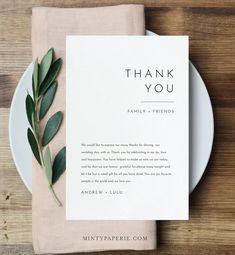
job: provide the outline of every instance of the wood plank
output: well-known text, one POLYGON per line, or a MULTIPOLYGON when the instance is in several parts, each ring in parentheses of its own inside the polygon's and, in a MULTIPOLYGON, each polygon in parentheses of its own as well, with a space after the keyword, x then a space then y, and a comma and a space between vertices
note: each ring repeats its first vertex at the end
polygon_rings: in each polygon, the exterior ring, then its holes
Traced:
MULTIPOLYGON (((218 245, 208 246, 204 246, 199 244, 193 246, 187 245, 189 246, 181 245, 161 245, 161 248, 160 246, 156 252, 156 250, 150 251, 115 251, 97 252, 93 252, 88 254, 91 255, 157 255, 186 255, 184 254, 196 255, 200 254, 207 255, 220 255, 224 254, 229 255, 234 255, 235 251, 235 246, 233 245, 220 246, 218 245)), ((18 255, 31 255, 35 254, 33 251, 32 245, 5 245, 0 247, 0 249, 1 255, 17 254, 18 255), (2 247, 2 251, 1 250, 2 247)), ((75 253, 78 255, 87 255, 87 253, 75 253)))
POLYGON ((8 255, 12 254, 16 255, 31 255, 35 254, 33 250, 32 244, 22 245, 9 245, 5 244, 7 245, 0 245, 0 254, 3 255, 8 255))
POLYGON ((0 8, 1 12, 0 13, 12 12, 13 13, 22 13, 26 14, 30 11, 31 7, 40 6, 46 6, 66 8, 85 7, 91 7, 112 5, 123 4, 143 4, 147 7, 234 7, 235 5, 234 0, 226 0, 222 1, 214 0, 196 0, 198 1, 190 0, 160 0, 156 1, 152 0, 93 0, 89 1, 83 0, 65 0, 67 1, 59 0, 40 0, 36 1, 32 0, 24 1, 15 1, 13 4, 7 0, 1 0, 0 8))
POLYGON ((8 137, 8 123, 9 109, 0 109, 0 152, 1 150, 0 157, 0 209, 4 210, 0 212, 0 218, 2 213, 6 210, 11 209, 22 209, 31 210, 31 195, 26 188, 23 183, 15 167, 11 154, 8 137))
POLYGON ((31 210, 29 207, 28 210, 15 210, 13 211, 9 209, 0 209, 0 241, 0 245, 3 244, 13 245, 18 244, 32 244, 32 223, 31 210))
MULTIPOLYGON (((162 244, 175 245, 196 245, 198 244, 208 246, 216 244, 219 245, 230 245, 235 242, 234 227, 233 220, 234 222, 234 209, 232 210, 223 209, 219 210, 216 208, 207 210, 200 207, 195 208, 191 207, 190 212, 190 221, 166 221, 158 222, 158 234, 159 232, 158 243, 160 247, 162 244)), ((31 210, 6 210, 0 209, 0 228, 1 232, 0 237, 0 245, 9 244, 7 245, 24 244, 31 244, 32 240, 31 233, 31 210)))

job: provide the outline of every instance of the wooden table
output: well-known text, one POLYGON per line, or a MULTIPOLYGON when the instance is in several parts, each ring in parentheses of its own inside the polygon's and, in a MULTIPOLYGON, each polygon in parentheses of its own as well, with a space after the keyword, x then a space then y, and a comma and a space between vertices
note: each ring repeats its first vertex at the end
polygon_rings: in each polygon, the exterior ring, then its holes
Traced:
POLYGON ((8 139, 8 123, 9 109, 13 93, 20 77, 27 66, 31 61, 30 23, 31 7, 38 6, 79 7, 98 6, 125 3, 144 3, 146 7, 146 28, 160 34, 173 35, 190 35, 190 58, 202 75, 212 100, 215 120, 215 137, 212 155, 206 171, 200 183, 190 198, 190 221, 158 222, 158 250, 146 252, 106 252, 107 255, 114 253, 118 255, 125 254, 192 254, 235 254, 235 0, 229 0, 187 0, 163 0, 155 1, 151 0, 141 1, 96 0, 90 1, 80 0, 76 1, 68 0, 61 0, 57 1, 49 0, 26 1, 0 0, 0 7, 0 254, 33 254, 31 234, 31 195, 25 187, 17 172, 11 156, 8 139))

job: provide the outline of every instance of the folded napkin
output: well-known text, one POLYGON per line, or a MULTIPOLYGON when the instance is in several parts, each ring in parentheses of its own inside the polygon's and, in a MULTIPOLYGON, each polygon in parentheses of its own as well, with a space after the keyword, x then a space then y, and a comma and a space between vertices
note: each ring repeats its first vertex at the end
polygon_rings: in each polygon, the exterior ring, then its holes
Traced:
MULTIPOLYGON (((65 173, 54 186, 55 191, 63 204, 63 207, 58 207, 52 197, 48 188, 46 179, 37 162, 33 161, 32 219, 33 229, 33 243, 34 249, 37 254, 48 253, 67 253, 87 251, 118 250, 132 249, 137 250, 154 249, 156 246, 156 222, 152 221, 66 221, 65 210, 65 197, 66 193, 65 182, 65 173)), ((120 5, 120 6, 72 9, 48 8, 41 7, 32 9, 32 39, 33 59, 42 57, 47 50, 52 46, 55 50, 57 56, 62 58, 63 62, 63 66, 58 78, 58 88, 54 102, 47 116, 51 116, 56 111, 61 110, 65 114, 65 53, 66 35, 145 35, 144 8, 142 5, 120 5)), ((59 149, 65 145, 65 118, 58 133, 50 144, 53 158, 59 149)))

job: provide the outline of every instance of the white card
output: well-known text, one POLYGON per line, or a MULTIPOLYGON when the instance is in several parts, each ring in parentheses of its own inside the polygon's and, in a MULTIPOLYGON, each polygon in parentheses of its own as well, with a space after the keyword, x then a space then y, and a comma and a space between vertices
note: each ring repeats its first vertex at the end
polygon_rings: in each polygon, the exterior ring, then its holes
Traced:
POLYGON ((66 219, 71 220, 188 220, 188 197, 189 139, 188 96, 189 92, 188 71, 188 36, 68 36, 66 40, 66 139, 67 153, 66 188, 66 219))

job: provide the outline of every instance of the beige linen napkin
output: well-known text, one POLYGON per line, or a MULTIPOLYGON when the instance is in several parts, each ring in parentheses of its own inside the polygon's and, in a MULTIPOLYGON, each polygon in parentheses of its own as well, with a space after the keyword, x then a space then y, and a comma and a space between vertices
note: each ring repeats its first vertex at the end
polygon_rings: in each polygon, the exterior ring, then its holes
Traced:
MULTIPOLYGON (((48 188, 46 179, 38 164, 34 160, 33 165, 32 217, 33 225, 33 245, 36 253, 40 254, 45 253, 68 253, 86 251, 117 250, 132 249, 138 250, 153 249, 156 247, 156 223, 153 221, 66 221, 65 212, 65 197, 66 193, 65 182, 65 173, 59 180, 54 187, 57 194, 64 206, 58 207, 52 197, 48 188)), ((144 35, 145 31, 144 12, 144 7, 141 5, 120 5, 120 6, 72 9, 48 8, 45 7, 33 8, 32 15, 32 39, 33 59, 40 58, 50 47, 54 47, 57 57, 61 57, 63 61, 63 66, 58 78, 58 88, 54 102, 48 114, 45 119, 53 113, 59 110, 63 111, 65 117, 65 49, 66 35, 144 35)), ((65 144, 65 118, 58 133, 50 144, 52 154, 52 158, 65 144)))

